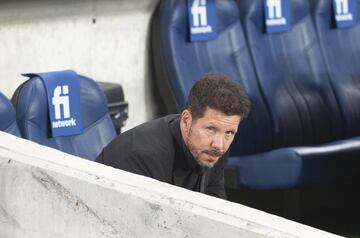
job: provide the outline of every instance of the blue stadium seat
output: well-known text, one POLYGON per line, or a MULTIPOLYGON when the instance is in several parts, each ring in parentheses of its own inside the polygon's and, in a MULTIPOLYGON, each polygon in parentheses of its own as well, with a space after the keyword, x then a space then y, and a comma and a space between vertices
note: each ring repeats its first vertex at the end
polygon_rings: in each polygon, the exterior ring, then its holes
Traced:
POLYGON ((359 21, 360 7, 360 1, 356 0, 358 14, 356 19, 357 23, 354 27, 346 28, 335 28, 335 21, 332 6, 332 0, 312 0, 312 13, 321 47, 336 97, 339 102, 343 118, 343 124, 346 137, 360 136, 360 43, 360 25, 359 21))
POLYGON ((18 126, 16 122, 16 118, 15 111, 12 105, 5 95, 3 95, 0 91, 0 131, 1 131, 15 135, 19 137, 21 137, 21 135, 18 126))
POLYGON ((236 146, 232 147, 235 153, 241 150, 243 154, 250 154, 260 151, 265 151, 272 147, 271 118, 262 99, 245 40, 236 3, 232 0, 217 0, 217 17, 218 39, 204 42, 192 42, 188 41, 186 1, 167 0, 161 1, 155 12, 152 24, 152 52, 155 66, 157 83, 163 100, 167 106, 167 113, 177 113, 184 108, 189 91, 195 81, 200 79, 205 74, 211 72, 222 73, 239 82, 246 89, 252 104, 251 114, 243 121, 238 134, 247 134, 246 140, 236 140, 236 146))
POLYGON ((356 167, 359 163, 360 140, 344 137, 340 110, 331 86, 315 32, 307 1, 299 0, 291 1, 292 31, 284 33, 265 34, 263 21, 264 1, 244 0, 239 1, 241 13, 233 0, 216 0, 217 11, 218 35, 216 40, 201 42, 190 42, 187 28, 186 1, 167 0, 161 1, 154 15, 152 26, 152 53, 158 87, 169 112, 178 112, 184 107, 189 90, 195 81, 208 72, 221 72, 240 82, 249 95, 252 103, 251 113, 241 124, 236 138, 231 149, 232 156, 229 161, 229 168, 237 173, 237 186, 259 189, 268 189, 291 188, 308 185, 331 183, 352 178, 358 172, 356 167), (244 27, 245 39, 241 22, 244 27))
POLYGON ((322 55, 311 16, 308 2, 301 0, 290 1, 291 23, 291 31, 281 33, 265 33, 263 14, 265 1, 241 0, 239 4, 241 18, 261 90, 271 113, 274 132, 274 150, 246 158, 231 159, 230 164, 238 165, 239 171, 244 180, 239 183, 258 188, 285 188, 326 183, 333 183, 357 176, 357 166, 359 166, 360 146, 358 139, 344 136, 344 131, 342 117, 338 102, 333 90, 322 55), (250 168, 257 162, 256 170, 250 168), (248 174, 246 182, 244 173, 248 174))
POLYGON ((43 82, 40 77, 36 76, 32 77, 20 86, 14 94, 12 100, 16 108, 17 117, 17 121, 23 136, 25 138, 50 147, 58 149, 65 152, 91 160, 95 160, 97 156, 102 150, 116 135, 115 130, 107 110, 106 98, 96 82, 86 77, 78 75, 80 82, 80 107, 83 129, 83 133, 77 135, 54 137, 51 136, 50 122, 48 110, 47 93, 43 82))

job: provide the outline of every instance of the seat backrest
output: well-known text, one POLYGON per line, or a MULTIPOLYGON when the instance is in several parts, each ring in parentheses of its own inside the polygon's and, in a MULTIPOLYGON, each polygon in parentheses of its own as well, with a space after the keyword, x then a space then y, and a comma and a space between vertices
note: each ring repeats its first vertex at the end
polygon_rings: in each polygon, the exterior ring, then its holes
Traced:
POLYGON ((58 149, 65 152, 91 160, 95 160, 102 150, 116 135, 115 131, 108 113, 107 108, 106 98, 96 82, 86 77, 78 75, 80 82, 80 110, 82 121, 83 131, 81 134, 68 136, 52 137, 51 132, 46 88, 41 78, 37 76, 32 77, 20 86, 16 91, 13 97, 13 102, 16 107, 17 119, 19 126, 24 138, 28 139, 47 146, 58 149))
POLYGON ((247 154, 259 151, 264 151, 272 147, 272 131, 270 118, 260 93, 241 26, 239 11, 234 0, 216 0, 216 6, 217 30, 218 38, 210 41, 193 42, 189 41, 187 9, 185 0, 162 0, 154 13, 152 24, 152 50, 153 61, 155 65, 156 77, 162 98, 168 107, 168 112, 178 112, 183 109, 187 100, 188 93, 195 81, 201 79, 205 73, 213 72, 222 73, 239 82, 244 87, 250 98, 252 106, 250 115, 241 123, 238 134, 240 138, 236 138, 231 150, 232 154, 247 154))
POLYGON ((327 71, 321 53, 319 44, 311 17, 308 1, 300 0, 290 0, 291 26, 291 31, 276 33, 265 33, 264 25, 264 0, 239 0, 240 15, 243 23, 245 33, 262 93, 270 110, 272 122, 275 130, 274 139, 275 147, 310 145, 324 143, 342 137, 341 117, 336 99, 332 91, 327 71))
POLYGON ((7 97, 0 92, 0 131, 1 131, 15 135, 19 137, 21 137, 20 131, 17 124, 15 111, 11 103, 10 102, 7 97))
POLYGON ((339 102, 343 117, 346 137, 360 136, 360 43, 360 25, 359 21, 360 5, 360 1, 356 0, 358 16, 356 20, 357 24, 353 27, 349 28, 335 28, 335 21, 332 6, 332 0, 311 0, 313 17, 323 53, 334 91, 339 102))

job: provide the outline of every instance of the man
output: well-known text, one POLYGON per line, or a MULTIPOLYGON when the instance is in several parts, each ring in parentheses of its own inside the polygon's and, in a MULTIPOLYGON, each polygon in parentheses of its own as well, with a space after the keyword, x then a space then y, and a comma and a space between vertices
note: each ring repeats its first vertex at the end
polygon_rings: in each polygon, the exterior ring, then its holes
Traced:
POLYGON ((186 107, 180 115, 171 115, 148 122, 123 133, 109 144, 95 161, 138 174, 143 175, 171 184, 221 198, 226 198, 224 183, 224 171, 228 158, 228 149, 233 140, 241 119, 248 113, 250 104, 248 98, 239 85, 222 75, 210 74, 195 83, 190 92, 186 107))

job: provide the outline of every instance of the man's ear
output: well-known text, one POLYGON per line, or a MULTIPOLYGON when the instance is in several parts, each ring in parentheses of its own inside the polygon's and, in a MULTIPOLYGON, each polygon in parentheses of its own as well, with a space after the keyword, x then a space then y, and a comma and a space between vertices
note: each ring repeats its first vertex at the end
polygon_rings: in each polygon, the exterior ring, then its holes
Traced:
POLYGON ((192 122, 192 116, 191 112, 187 109, 185 109, 181 114, 181 118, 180 123, 181 129, 187 134, 189 132, 192 122))

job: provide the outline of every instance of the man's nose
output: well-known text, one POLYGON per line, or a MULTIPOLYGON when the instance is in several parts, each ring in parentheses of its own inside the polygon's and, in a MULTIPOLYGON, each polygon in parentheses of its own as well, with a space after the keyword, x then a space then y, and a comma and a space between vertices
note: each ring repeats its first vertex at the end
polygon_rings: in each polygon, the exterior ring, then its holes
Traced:
POLYGON ((220 135, 215 135, 213 138, 212 143, 212 147, 217 149, 221 151, 223 151, 224 143, 224 138, 220 135))

